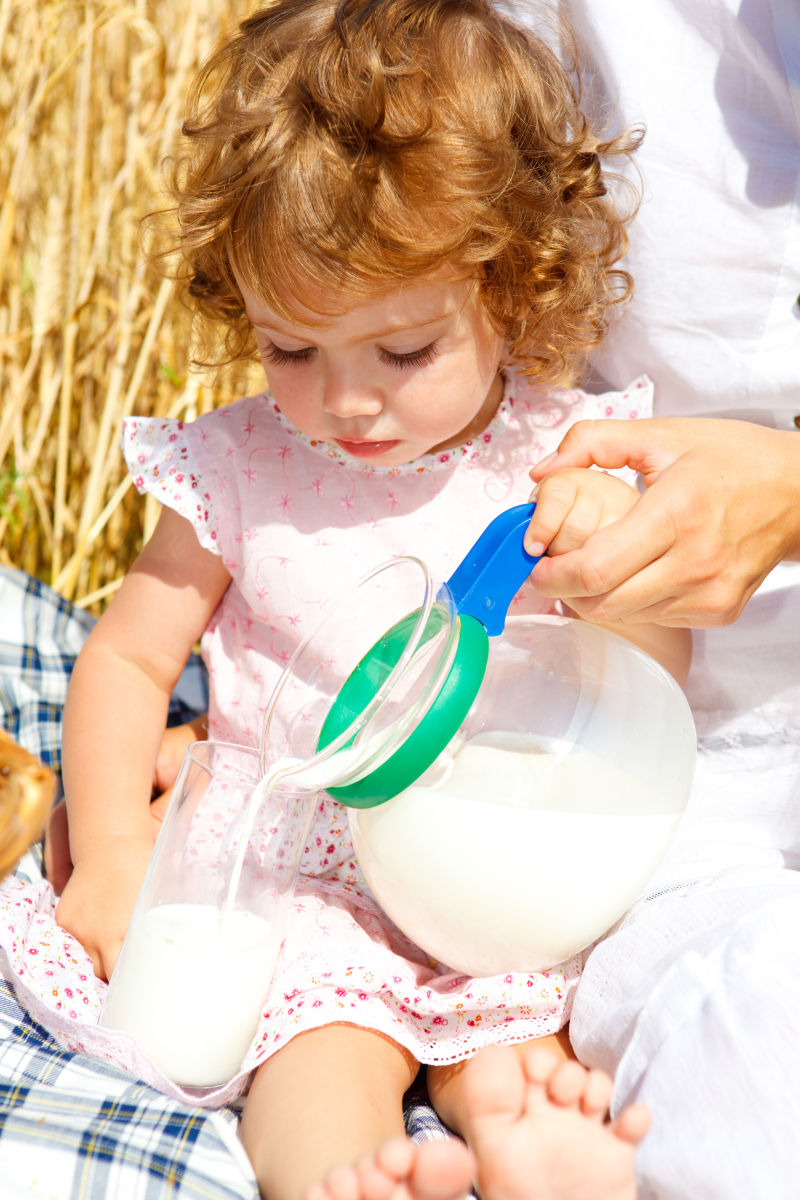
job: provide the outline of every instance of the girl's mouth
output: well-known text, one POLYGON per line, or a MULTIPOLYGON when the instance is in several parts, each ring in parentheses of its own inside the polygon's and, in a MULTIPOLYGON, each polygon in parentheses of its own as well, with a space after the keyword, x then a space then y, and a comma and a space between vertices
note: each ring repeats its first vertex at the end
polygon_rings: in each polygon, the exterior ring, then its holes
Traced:
POLYGON ((340 439, 335 439, 335 444, 346 453, 357 458, 365 458, 378 457, 391 451, 399 444, 399 439, 381 441, 362 439, 340 439))

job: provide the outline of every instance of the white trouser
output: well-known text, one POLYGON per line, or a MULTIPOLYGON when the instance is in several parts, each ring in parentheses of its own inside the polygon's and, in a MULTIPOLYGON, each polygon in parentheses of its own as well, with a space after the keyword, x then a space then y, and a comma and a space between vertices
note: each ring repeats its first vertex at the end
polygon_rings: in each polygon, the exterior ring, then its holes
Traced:
POLYGON ((800 873, 778 867, 726 872, 713 884, 666 895, 643 906, 634 917, 592 952, 577 992, 570 1027, 574 1048, 582 1062, 603 1067, 615 1076, 614 1111, 637 1099, 650 1105, 654 1126, 636 1153, 640 1200, 796 1200, 800 1190, 800 873))
POLYGON ((698 726, 699 755, 692 797, 676 842, 643 899, 589 955, 576 995, 569 1029, 576 1052, 583 1063, 604 1068, 615 1077, 614 1111, 637 1099, 650 1105, 654 1125, 636 1153, 641 1200, 796 1200, 800 1193, 800 648, 798 644, 798 566, 776 573, 733 627, 697 635, 692 673, 687 688, 698 726))

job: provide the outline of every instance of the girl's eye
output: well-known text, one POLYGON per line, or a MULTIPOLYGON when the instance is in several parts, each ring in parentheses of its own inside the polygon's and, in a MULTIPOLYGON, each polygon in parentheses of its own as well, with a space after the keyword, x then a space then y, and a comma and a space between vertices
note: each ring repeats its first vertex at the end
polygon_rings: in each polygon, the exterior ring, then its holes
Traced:
POLYGON ((381 361, 401 369, 411 368, 429 365, 436 356, 438 345, 434 342, 418 350, 406 353, 397 353, 382 348, 378 349, 381 361))
POLYGON ((297 350, 285 350, 272 343, 262 351, 263 357, 272 363, 279 366, 300 364, 308 360, 313 353, 313 347, 307 347, 297 350))

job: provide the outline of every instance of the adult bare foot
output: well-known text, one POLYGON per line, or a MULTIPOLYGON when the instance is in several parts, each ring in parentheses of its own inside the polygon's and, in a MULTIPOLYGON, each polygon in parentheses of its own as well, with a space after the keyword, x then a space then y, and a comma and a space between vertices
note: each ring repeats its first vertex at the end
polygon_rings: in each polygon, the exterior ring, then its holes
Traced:
POLYGON ((472 1156, 464 1144, 455 1138, 416 1145, 408 1138, 392 1138, 381 1146, 375 1156, 351 1166, 338 1167, 330 1173, 322 1183, 309 1190, 305 1200, 463 1200, 470 1193, 474 1164, 472 1156))
POLYGON ((549 1051, 529 1045, 521 1054, 511 1047, 490 1047, 476 1055, 466 1066, 463 1079, 467 1141, 477 1162, 476 1181, 482 1200, 635 1200, 634 1149, 649 1127, 649 1112, 642 1104, 629 1107, 614 1123, 607 1120, 612 1084, 606 1073, 587 1070, 575 1061, 561 1061, 549 1051))

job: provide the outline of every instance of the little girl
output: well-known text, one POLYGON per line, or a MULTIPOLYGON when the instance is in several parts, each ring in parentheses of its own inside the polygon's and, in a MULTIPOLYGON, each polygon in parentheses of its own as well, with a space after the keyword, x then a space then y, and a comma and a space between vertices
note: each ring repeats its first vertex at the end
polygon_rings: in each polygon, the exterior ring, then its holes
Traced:
MULTIPOLYGON (((152 850, 149 798, 168 697, 193 645, 200 636, 211 685, 210 738, 258 745, 267 698, 297 643, 316 626, 323 599, 391 555, 414 553, 445 578, 490 519, 529 493, 528 471, 578 418, 647 415, 652 387, 642 379, 625 392, 593 397, 567 386, 629 284, 613 264, 624 247, 624 223, 605 192, 598 155, 628 152, 630 144, 602 143, 588 131, 566 74, 544 43, 516 26, 487 0, 283 0, 250 17, 198 78, 185 128, 191 148, 175 185, 191 293, 232 355, 255 339, 270 389, 187 424, 132 418, 124 428, 125 453, 137 486, 164 504, 159 526, 78 658, 65 713, 63 758, 73 872, 58 905, 58 923, 82 942, 100 977, 112 970, 152 850)), ((240 1090, 254 1067, 240 1132, 267 1200, 299 1200, 311 1190, 333 1200, 462 1195, 471 1167, 453 1146, 437 1164, 431 1151, 388 1140, 403 1133, 402 1098, 423 1063, 436 1110, 471 1143, 485 1200, 509 1196, 491 1164, 526 1172, 519 1196, 634 1196, 633 1150, 645 1124, 631 1109, 617 1126, 604 1125, 609 1081, 563 1060, 562 1040, 581 958, 546 972, 469 980, 430 960, 383 917, 360 876, 340 806, 324 794, 318 804, 291 923, 259 1032, 234 1086, 240 1090), (556 1058, 524 1048, 535 1038, 556 1051, 556 1058), (522 1130, 525 1154, 514 1160, 512 1140, 522 1130)), ((556 473, 543 484, 528 540, 565 551, 629 509, 637 493, 619 478, 579 470, 556 473)), ((636 637, 679 675, 687 663, 684 632, 637 625, 636 637)), ((530 582, 514 602, 520 614, 547 610, 530 582)), ((99 1049, 77 1012, 68 1032, 73 1044, 99 1049)), ((63 960, 51 981, 64 1035, 63 960)))

